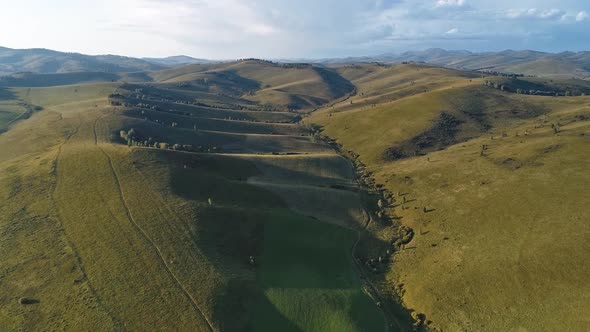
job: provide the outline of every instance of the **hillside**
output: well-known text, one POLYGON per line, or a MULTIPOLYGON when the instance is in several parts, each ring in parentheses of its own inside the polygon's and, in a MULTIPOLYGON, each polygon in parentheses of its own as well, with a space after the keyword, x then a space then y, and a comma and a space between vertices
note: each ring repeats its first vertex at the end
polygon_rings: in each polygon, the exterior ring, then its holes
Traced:
MULTIPOLYGON (((371 235, 363 230, 373 216, 363 206, 369 195, 356 181, 353 166, 330 146, 311 137, 309 129, 297 123, 300 116, 297 112, 271 111, 246 98, 227 96, 169 82, 144 84, 109 82, 77 83, 72 85, 24 87, 5 87, 1 96, 7 103, 37 105, 43 108, 26 119, 12 123, 0 138, 0 193, 0 282, 4 287, 0 287, 0 326, 11 330, 74 329, 136 330, 265 331, 387 331, 389 323, 403 330, 411 330, 410 315, 393 300, 387 300, 387 314, 382 307, 385 302, 366 283, 352 254, 360 239, 371 235)), ((272 86, 280 86, 291 77, 296 77, 295 86, 291 93, 336 74, 331 72, 323 76, 312 68, 297 71, 272 65, 267 73, 248 64, 236 63, 225 69, 272 86), (299 82, 312 77, 314 82, 299 82), (276 77, 284 69, 284 77, 276 77)), ((63 82, 67 79, 50 76, 40 81, 63 82)))
MULTIPOLYGON (((394 225, 410 227, 415 231, 414 239, 395 254, 391 264, 382 275, 374 277, 382 292, 392 291, 402 295, 404 304, 433 329, 493 331, 522 330, 584 330, 588 323, 583 313, 589 309, 586 300, 590 293, 590 288, 583 281, 589 272, 588 264, 578 264, 589 251, 585 220, 590 219, 590 211, 585 204, 590 198, 584 189, 590 185, 590 179, 587 174, 590 130, 590 99, 586 97, 548 97, 517 94, 487 86, 483 82, 496 78, 472 78, 456 71, 425 68, 413 65, 384 66, 361 65, 339 69, 345 77, 349 77, 361 93, 346 101, 318 111, 304 121, 322 126, 324 135, 334 139, 353 156, 357 156, 368 182, 384 190, 383 194, 389 201, 388 212, 394 225), (382 77, 387 83, 396 77, 414 77, 419 69, 424 82, 404 80, 404 84, 375 84, 373 78, 382 77), (425 84, 437 87, 420 89, 425 84)), ((376 227, 373 234, 386 234, 386 230, 376 227)), ((555 84, 536 80, 537 84, 555 84)))
POLYGON ((281 64, 260 60, 251 59, 235 62, 231 62, 219 64, 197 64, 151 73, 153 79, 163 84, 174 85, 186 90, 200 91, 237 97, 262 105, 283 110, 308 111, 353 92, 354 86, 331 69, 307 64, 281 64))
POLYGON ((134 58, 120 56, 110 55, 91 56, 77 53, 67 53, 44 49, 12 49, 0 47, 0 76, 21 72, 28 72, 46 74, 84 72, 100 72, 105 73, 134 72, 158 70, 166 68, 165 65, 134 58))
POLYGON ((585 330, 590 292, 586 256, 590 249, 587 229, 589 176, 590 98, 582 95, 590 88, 586 80, 528 77, 484 76, 480 73, 418 64, 353 64, 339 65, 285 64, 250 59, 233 62, 194 64, 150 72, 112 73, 13 74, 0 82, 0 229, 0 330, 123 330, 276 331, 492 331, 585 330))

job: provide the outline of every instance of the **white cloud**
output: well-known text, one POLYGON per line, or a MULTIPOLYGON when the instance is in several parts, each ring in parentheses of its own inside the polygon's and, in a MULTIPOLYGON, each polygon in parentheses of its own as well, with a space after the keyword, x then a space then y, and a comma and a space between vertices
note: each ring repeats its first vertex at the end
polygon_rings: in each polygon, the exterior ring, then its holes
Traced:
POLYGON ((466 1, 464 0, 438 0, 436 3, 435 7, 439 8, 442 7, 462 7, 466 5, 466 1))
POLYGON ((514 19, 525 18, 548 19, 555 19, 563 17, 566 13, 565 11, 557 9, 549 9, 543 10, 535 8, 530 8, 528 9, 509 9, 506 13, 506 17, 514 19))
POLYGON ((0 34, 0 45, 17 48, 41 47, 95 54, 114 53, 135 56, 162 56, 183 53, 199 57, 228 59, 246 57, 312 57, 362 55, 430 47, 480 49, 526 48, 548 50, 587 49, 590 42, 584 22, 590 22, 589 0, 321 0, 108 0, 97 1, 84 0, 23 0, 8 2, 0 13, 0 31, 11 31, 15 25, 20 27, 16 33, 0 34), (29 24, 22 25, 23 16, 29 24))

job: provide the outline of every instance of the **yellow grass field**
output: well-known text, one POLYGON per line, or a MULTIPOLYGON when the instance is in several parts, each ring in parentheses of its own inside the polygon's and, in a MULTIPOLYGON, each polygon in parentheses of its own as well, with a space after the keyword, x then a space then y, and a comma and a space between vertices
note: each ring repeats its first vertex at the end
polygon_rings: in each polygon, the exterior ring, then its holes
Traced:
MULTIPOLYGON (((377 183, 393 193, 395 204, 389 213, 399 216, 402 224, 413 228, 416 234, 413 241, 395 254, 389 270, 383 277, 383 288, 397 291, 408 308, 424 314, 432 329, 448 331, 584 331, 590 327, 584 313, 589 310, 590 287, 586 281, 590 268, 584 258, 590 250, 588 245, 590 212, 588 208, 590 180, 589 170, 590 99, 583 97, 541 97, 504 94, 498 96, 496 90, 475 86, 458 89, 455 82, 444 89, 415 95, 368 107, 351 105, 347 102, 319 111, 305 121, 324 125, 324 134, 337 140, 346 149, 358 153, 377 183), (460 126, 456 136, 467 135, 439 151, 425 151, 417 156, 391 161, 384 159, 387 148, 404 144, 433 127, 442 111, 461 116, 456 100, 472 98, 481 95, 482 109, 492 127, 477 133, 468 122, 460 126), (526 114, 538 109, 542 109, 542 114, 526 114), (559 133, 555 133, 551 125, 559 125, 559 133), (510 121, 512 110, 519 114, 510 121)), ((464 80, 448 71, 449 80, 464 80)))

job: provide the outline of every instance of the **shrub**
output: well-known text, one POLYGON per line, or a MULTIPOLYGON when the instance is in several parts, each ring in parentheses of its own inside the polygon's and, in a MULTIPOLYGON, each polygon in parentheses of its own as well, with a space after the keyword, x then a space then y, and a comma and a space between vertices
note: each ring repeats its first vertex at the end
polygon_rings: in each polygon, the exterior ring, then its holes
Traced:
POLYGON ((23 305, 27 305, 34 304, 41 302, 39 300, 25 297, 21 297, 19 300, 19 304, 23 305))

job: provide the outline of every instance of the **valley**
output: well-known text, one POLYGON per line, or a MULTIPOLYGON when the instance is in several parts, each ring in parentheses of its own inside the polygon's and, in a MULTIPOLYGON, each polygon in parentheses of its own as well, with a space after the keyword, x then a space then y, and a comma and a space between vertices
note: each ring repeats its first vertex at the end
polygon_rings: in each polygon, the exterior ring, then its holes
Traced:
POLYGON ((498 84, 580 91, 576 96, 547 96, 520 94, 491 87, 481 73, 417 64, 337 64, 331 65, 285 64, 249 59, 234 62, 195 64, 170 69, 120 74, 42 74, 17 76, 0 83, 0 223, 0 326, 10 330, 108 330, 295 331, 486 331, 585 330, 590 290, 585 280, 590 270, 584 259, 588 252, 589 184, 590 97, 580 95, 588 86, 583 80, 553 81, 524 79, 498 84), (22 299, 35 300, 35 304, 23 305, 22 299))

